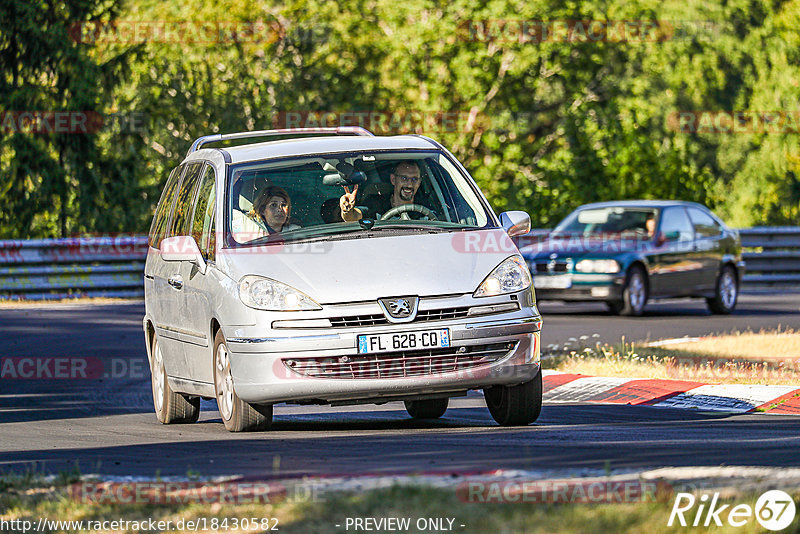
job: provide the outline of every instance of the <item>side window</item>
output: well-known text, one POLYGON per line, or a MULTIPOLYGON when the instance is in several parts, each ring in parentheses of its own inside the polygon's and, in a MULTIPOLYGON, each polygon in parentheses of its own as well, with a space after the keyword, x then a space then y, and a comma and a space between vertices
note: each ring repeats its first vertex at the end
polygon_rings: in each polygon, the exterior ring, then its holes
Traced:
POLYGON ((697 208, 689 208, 688 211, 696 233, 698 237, 712 237, 719 236, 722 232, 722 227, 708 214, 697 208))
POLYGON ((664 233, 668 241, 690 241, 694 239, 694 233, 692 225, 683 207, 670 207, 663 211, 660 231, 664 233))
POLYGON ((215 207, 215 174, 213 166, 206 165, 199 187, 196 203, 193 214, 191 230, 191 234, 195 239, 199 246, 205 258, 208 259, 208 245, 209 235, 215 207))
POLYGON ((193 163, 188 165, 179 189, 176 199, 170 226, 169 236, 184 235, 188 234, 191 214, 190 212, 195 189, 199 179, 203 163, 193 163))
POLYGON ((159 248, 161 241, 165 236, 166 228, 178 183, 183 169, 183 164, 173 169, 168 179, 156 209, 149 234, 148 244, 152 247, 159 248))

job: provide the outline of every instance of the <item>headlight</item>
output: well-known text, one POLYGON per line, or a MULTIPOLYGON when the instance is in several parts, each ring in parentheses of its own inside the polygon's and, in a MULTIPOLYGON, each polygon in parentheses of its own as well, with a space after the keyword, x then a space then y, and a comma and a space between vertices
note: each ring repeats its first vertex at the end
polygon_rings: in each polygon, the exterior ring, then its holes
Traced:
POLYGON ((617 273, 620 269, 620 264, 615 260, 603 259, 592 260, 588 259, 578 261, 574 269, 579 272, 594 273, 617 273))
POLYGON ((250 307, 263 310, 278 311, 318 310, 322 307, 307 295, 285 284, 264 277, 253 275, 249 275, 242 278, 239 283, 239 292, 240 298, 244 304, 250 307))
POLYGON ((531 277, 528 268, 522 259, 518 256, 513 256, 506 259, 494 269, 480 285, 473 295, 475 297, 480 297, 493 296, 516 292, 526 289, 531 286, 531 277))

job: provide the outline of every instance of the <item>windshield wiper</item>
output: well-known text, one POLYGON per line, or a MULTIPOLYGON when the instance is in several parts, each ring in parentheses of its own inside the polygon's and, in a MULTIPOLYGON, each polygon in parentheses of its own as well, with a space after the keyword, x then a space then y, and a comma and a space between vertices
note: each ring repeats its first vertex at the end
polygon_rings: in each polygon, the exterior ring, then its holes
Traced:
POLYGON ((450 230, 448 229, 428 225, 418 224, 393 224, 384 224, 371 228, 371 231, 388 230, 406 229, 413 230, 422 230, 434 232, 438 233, 441 232, 446 232, 450 230))

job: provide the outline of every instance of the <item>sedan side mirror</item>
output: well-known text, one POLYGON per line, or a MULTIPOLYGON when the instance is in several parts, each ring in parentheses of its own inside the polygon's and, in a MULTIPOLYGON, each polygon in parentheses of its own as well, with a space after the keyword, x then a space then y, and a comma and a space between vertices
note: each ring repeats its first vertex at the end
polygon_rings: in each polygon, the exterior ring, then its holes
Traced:
POLYGON ((207 265, 195 240, 192 236, 174 236, 162 240, 160 247, 161 257, 166 261, 173 262, 188 261, 196 265, 201 273, 205 274, 207 265))
POLYGON ((509 236, 512 237, 525 234, 530 231, 530 217, 525 211, 510 211, 501 213, 499 217, 502 226, 509 236))

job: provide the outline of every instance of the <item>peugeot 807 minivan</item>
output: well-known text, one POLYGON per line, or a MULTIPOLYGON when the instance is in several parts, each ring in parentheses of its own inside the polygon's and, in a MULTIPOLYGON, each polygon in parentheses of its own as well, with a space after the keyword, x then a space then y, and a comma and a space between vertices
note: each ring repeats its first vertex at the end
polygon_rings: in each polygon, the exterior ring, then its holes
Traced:
POLYGON ((449 398, 464 395, 470 390, 482 390, 491 415, 500 425, 525 425, 537 420, 542 402, 539 337, 541 325, 528 268, 509 237, 529 232, 530 220, 525 212, 506 212, 497 217, 464 167, 441 144, 420 135, 378 137, 360 127, 247 132, 201 137, 194 142, 186 158, 170 174, 153 218, 145 269, 145 332, 156 415, 161 423, 186 423, 198 420, 201 398, 216 399, 223 423, 229 431, 264 430, 270 425, 275 403, 342 405, 402 401, 413 418, 436 418, 445 414, 449 398), (238 146, 205 147, 227 141, 238 146))

